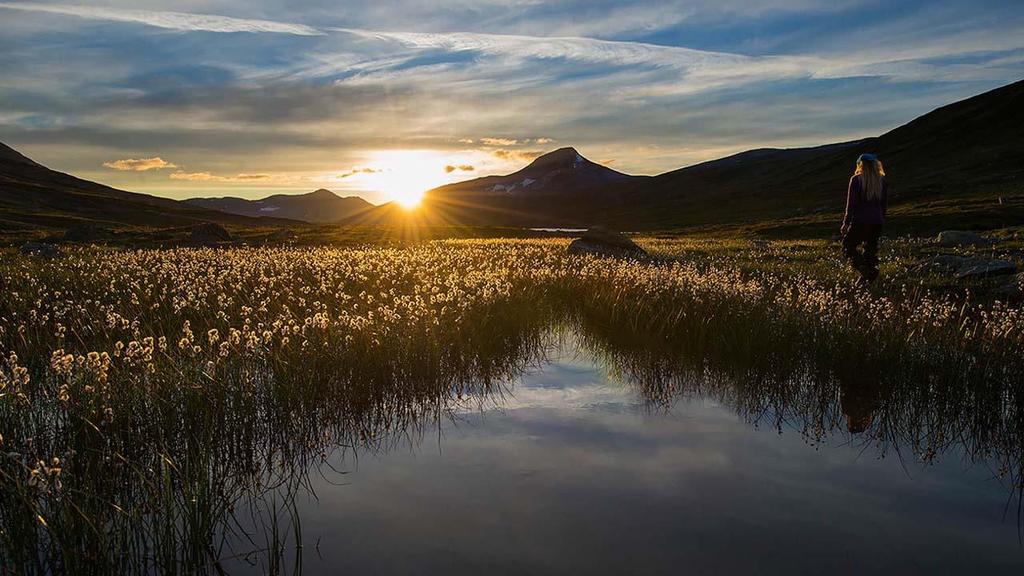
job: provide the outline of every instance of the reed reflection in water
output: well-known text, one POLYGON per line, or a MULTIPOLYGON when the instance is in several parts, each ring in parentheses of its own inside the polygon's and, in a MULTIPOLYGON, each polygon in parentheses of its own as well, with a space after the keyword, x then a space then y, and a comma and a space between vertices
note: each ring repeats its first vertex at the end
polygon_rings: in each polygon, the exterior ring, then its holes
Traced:
POLYGON ((131 420, 111 425, 58 421, 47 410, 26 410, 21 426, 34 430, 33 436, 74 456, 57 476, 42 472, 45 531, 14 490, 4 493, 1 510, 5 564, 26 573, 61 566, 71 572, 327 572, 348 568, 527 571, 630 570, 672 572, 685 557, 712 570, 724 554, 742 571, 773 557, 815 565, 859 558, 865 565, 923 567, 946 563, 1018 565, 1024 558, 1017 541, 1022 426, 1019 381, 994 377, 992 367, 978 366, 954 374, 935 372, 931 356, 909 357, 895 367, 828 360, 773 342, 764 353, 736 354, 711 340, 631 325, 587 307, 536 306, 531 313, 501 318, 501 330, 464 334, 440 344, 429 357, 363 362, 356 355, 339 365, 309 357, 301 364, 241 363, 222 375, 217 388, 169 382, 159 397, 133 398, 131 420), (916 551, 948 546, 932 558, 895 553, 894 540, 916 551), (621 548, 645 550, 642 563, 621 548))
POLYGON ((951 446, 928 464, 914 459, 906 445, 880 444, 868 434, 850 435, 834 395, 829 413, 837 414, 837 427, 808 438, 793 411, 779 425, 781 433, 764 424, 780 421, 770 412, 741 413, 709 392, 726 391, 721 380, 701 383, 668 401, 653 403, 594 361, 593 353, 566 333, 563 346, 542 368, 526 372, 493 410, 468 410, 441 424, 437 435, 405 442, 386 453, 365 453, 336 462, 352 475, 342 491, 321 487, 319 500, 306 502, 306 532, 340 544, 325 547, 305 565, 312 571, 376 571, 380 573, 678 573, 682 566, 696 573, 796 573, 828 571, 1014 573, 1024 562, 1014 522, 1001 519, 1008 491, 991 480, 991 471, 982 463, 965 469, 963 447, 951 446), (898 448, 905 452, 905 459, 878 456, 898 448))

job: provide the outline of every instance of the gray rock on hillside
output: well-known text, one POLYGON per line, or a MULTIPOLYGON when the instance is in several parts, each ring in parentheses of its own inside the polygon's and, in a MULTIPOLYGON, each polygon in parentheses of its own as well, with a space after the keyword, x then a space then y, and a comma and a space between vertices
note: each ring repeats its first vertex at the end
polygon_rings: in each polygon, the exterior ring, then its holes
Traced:
POLYGON ((964 263, 956 273, 956 279, 971 279, 1014 274, 1017 270, 1016 266, 1011 262, 1005 260, 995 259, 971 259, 971 261, 964 263))
POLYGON ((20 253, 27 256, 45 258, 54 258, 61 254, 60 248, 52 244, 40 242, 29 241, 22 245, 19 250, 20 253))
POLYGON ((963 256, 947 254, 939 254, 919 265, 919 270, 952 274, 958 280, 969 280, 988 277, 1014 274, 1017 270, 1015 264, 1006 260, 988 258, 963 256))
POLYGON ((947 273, 954 273, 969 259, 964 256, 949 254, 939 254, 919 264, 916 268, 924 272, 947 273))
POLYGON ((976 233, 967 231, 954 231, 943 231, 938 234, 936 241, 940 246, 954 247, 959 246, 983 246, 991 244, 990 240, 976 233))
POLYGON ((586 230, 582 237, 573 241, 567 249, 570 254, 584 255, 589 254, 600 256, 608 256, 628 258, 641 258, 646 257, 647 253, 630 239, 623 235, 598 226, 586 230))
POLYGON ((205 223, 192 227, 190 234, 190 239, 196 242, 207 243, 211 243, 224 242, 232 240, 231 234, 221 225, 214 223, 205 223))
POLYGON ((296 240, 298 236, 294 231, 287 229, 280 229, 282 230, 277 230, 267 235, 265 239, 266 242, 276 243, 291 242, 296 240))

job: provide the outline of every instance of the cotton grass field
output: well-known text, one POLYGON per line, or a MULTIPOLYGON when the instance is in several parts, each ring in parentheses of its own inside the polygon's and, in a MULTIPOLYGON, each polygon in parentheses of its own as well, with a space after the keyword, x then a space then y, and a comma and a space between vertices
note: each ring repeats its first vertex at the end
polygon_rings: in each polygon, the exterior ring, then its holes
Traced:
POLYGON ((301 524, 291 500, 337 451, 384 451, 398 439, 423 434, 456 410, 499 401, 519 372, 541 363, 558 341, 570 334, 655 410, 695 393, 716 397, 754 425, 795 426, 812 442, 846 427, 884 455, 890 446, 910 445, 917 459, 928 461, 948 452, 991 465, 1018 507, 1024 430, 1024 311, 1021 304, 936 288, 906 271, 897 255, 883 270, 890 277, 870 293, 852 286, 834 255, 823 249, 810 259, 795 255, 784 242, 761 247, 703 240, 646 239, 652 262, 568 256, 564 239, 440 240, 399 246, 190 248, 139 250, 78 248, 50 261, 5 254, 0 259, 0 573, 217 572, 224 559, 251 555, 268 574, 299 571, 285 551, 304 545, 301 524))

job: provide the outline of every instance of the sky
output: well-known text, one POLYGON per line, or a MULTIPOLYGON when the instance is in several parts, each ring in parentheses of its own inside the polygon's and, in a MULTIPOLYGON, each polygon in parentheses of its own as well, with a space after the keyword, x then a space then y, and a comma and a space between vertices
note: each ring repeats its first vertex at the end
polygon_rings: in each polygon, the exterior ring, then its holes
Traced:
POLYGON ((323 187, 379 203, 453 181, 516 170, 544 151, 572 145, 590 159, 632 174, 654 174, 753 148, 810 146, 877 135, 935 108, 1024 78, 1024 2, 1013 0, 668 0, 664 1, 412 0, 112 0, 74 4, 44 1, 0 2, 0 140, 47 166, 117 187, 175 198, 230 195, 256 199, 274 193, 302 193, 323 187))

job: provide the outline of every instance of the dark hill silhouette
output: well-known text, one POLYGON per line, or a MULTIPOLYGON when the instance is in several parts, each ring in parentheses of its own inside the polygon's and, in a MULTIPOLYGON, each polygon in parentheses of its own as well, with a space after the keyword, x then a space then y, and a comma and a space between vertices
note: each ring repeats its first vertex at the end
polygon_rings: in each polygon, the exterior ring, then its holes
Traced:
POLYGON ((627 226, 652 228, 755 221, 837 211, 842 209, 846 185, 859 153, 876 152, 885 163, 896 203, 954 203, 969 207, 981 201, 996 205, 1000 196, 1004 196, 1004 208, 990 210, 982 219, 991 226, 1021 223, 1024 183, 1024 80, 986 93, 935 110, 881 136, 811 148, 754 150, 660 175, 620 192, 620 201, 609 206, 601 219, 627 226))
POLYGON ((355 216, 375 207, 359 196, 340 197, 328 189, 320 189, 310 193, 293 195, 285 194, 274 195, 258 200, 249 200, 237 197, 203 198, 187 199, 187 203, 194 206, 235 214, 254 217, 269 216, 298 220, 315 223, 331 223, 355 216))
POLYGON ((0 227, 9 229, 39 227, 65 229, 85 224, 99 224, 111 226, 140 226, 155 227, 184 226, 206 222, 248 226, 281 223, 281 219, 255 219, 194 207, 179 201, 120 190, 49 169, 33 161, 6 145, 0 143, 0 227))

